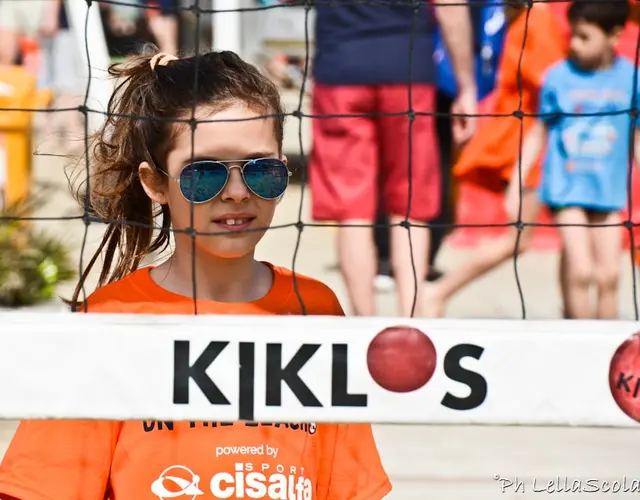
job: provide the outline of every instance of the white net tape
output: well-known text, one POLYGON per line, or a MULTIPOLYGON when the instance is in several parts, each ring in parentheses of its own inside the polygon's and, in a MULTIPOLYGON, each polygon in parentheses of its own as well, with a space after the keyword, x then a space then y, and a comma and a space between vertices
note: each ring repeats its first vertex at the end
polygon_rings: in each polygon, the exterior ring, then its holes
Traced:
POLYGON ((49 314, 25 314, 0 313, 0 378, 12 382, 0 385, 0 418, 72 418, 134 420, 353 422, 428 424, 451 424, 633 426, 638 417, 640 381, 635 375, 639 340, 633 335, 639 327, 636 322, 408 320, 401 322, 425 333, 406 348, 389 338, 376 337, 379 332, 398 325, 398 320, 385 318, 184 316, 49 314), (391 392, 374 380, 374 375, 381 384, 396 390, 407 390, 413 376, 426 384, 410 392, 391 392), (422 375, 415 374, 410 350, 418 357, 422 375))

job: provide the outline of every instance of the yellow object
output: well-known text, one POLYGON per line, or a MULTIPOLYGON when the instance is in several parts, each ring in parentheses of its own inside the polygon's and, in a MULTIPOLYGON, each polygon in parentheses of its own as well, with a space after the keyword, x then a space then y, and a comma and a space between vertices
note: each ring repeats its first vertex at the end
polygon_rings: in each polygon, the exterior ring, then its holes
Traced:
POLYGON ((5 167, 5 178, 0 180, 0 185, 3 189, 4 199, 8 206, 28 195, 31 182, 32 147, 32 124, 33 112, 28 110, 37 109, 35 105, 44 103, 43 96, 38 94, 36 75, 20 66, 0 66, 0 148, 4 149, 5 167))

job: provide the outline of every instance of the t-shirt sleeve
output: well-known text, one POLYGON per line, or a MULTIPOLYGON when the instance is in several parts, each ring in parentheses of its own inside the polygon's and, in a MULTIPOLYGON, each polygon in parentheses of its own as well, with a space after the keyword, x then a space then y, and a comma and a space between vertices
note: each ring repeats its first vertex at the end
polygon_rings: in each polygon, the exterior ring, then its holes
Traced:
POLYGON ((558 96, 555 84, 555 72, 550 72, 546 77, 540 89, 539 104, 538 114, 543 115, 538 118, 545 123, 551 123, 557 119, 557 116, 561 111, 558 101, 558 96))
POLYGON ((331 315, 338 316, 345 316, 344 310, 343 309, 339 301, 339 300, 335 294, 332 290, 330 290, 331 296, 330 303, 330 307, 331 315))
MULTIPOLYGON (((635 110, 638 114, 636 118, 636 127, 640 127, 640 75, 638 75, 636 85, 636 90, 635 101, 632 101, 631 108, 635 110)), ((635 75, 632 74, 632 78, 635 78, 635 75)), ((635 67, 634 70, 635 73, 635 67)))
POLYGON ((392 487, 388 477, 383 467, 376 445, 371 426, 367 424, 321 424, 321 439, 322 453, 317 486, 318 500, 379 500, 383 498, 391 491, 392 487))
POLYGON ((96 421, 39 420, 21 422, 0 465, 0 499, 3 495, 23 500, 59 500, 63 499, 84 500, 97 500, 105 498, 108 486, 111 463, 120 426, 118 422, 96 421))
POLYGON ((319 281, 314 281, 308 282, 308 287, 304 291, 304 298, 307 305, 308 303, 308 313, 314 315, 345 316, 344 311, 336 295, 330 287, 319 281))

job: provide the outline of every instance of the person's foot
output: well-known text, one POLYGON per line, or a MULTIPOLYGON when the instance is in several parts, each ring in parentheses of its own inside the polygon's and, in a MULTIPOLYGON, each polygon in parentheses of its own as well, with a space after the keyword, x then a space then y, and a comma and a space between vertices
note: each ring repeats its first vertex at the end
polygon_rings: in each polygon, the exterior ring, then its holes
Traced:
POLYGON ((385 260, 379 260, 378 267, 378 271, 374 281, 374 286, 376 291, 382 293, 387 293, 393 291, 395 287, 395 283, 391 266, 389 261, 385 260))
POLYGON ((431 267, 430 267, 426 280, 428 282, 435 282, 442 278, 445 274, 435 268, 431 267))
MULTIPOLYGON (((392 291, 395 287, 395 282, 390 262, 386 260, 380 260, 378 266, 378 271, 374 283, 375 289, 379 292, 383 293, 392 291)), ((440 279, 441 279, 444 274, 440 271, 432 267, 431 267, 426 278, 426 282, 431 283, 435 282, 440 279)))
POLYGON ((422 308, 422 316, 428 318, 440 318, 444 316, 446 304, 442 297, 437 284, 429 283, 423 287, 422 308))

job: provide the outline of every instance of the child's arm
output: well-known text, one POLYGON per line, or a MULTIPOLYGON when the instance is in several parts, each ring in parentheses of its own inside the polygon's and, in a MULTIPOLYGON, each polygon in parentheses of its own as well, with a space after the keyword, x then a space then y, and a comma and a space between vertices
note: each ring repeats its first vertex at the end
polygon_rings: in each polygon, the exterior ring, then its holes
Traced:
POLYGON ((634 137, 634 158, 636 165, 636 167, 640 167, 640 126, 637 126, 634 137))
POLYGON ((547 125, 541 120, 537 120, 533 127, 525 137, 523 142, 521 155, 516 162, 512 170, 512 176, 507 191, 505 201, 505 209, 510 218, 515 219, 518 215, 520 200, 520 185, 524 186, 529 173, 546 142, 547 136, 547 125))
POLYGON ((522 150, 519 155, 512 170, 512 175, 505 199, 505 210, 512 220, 516 220, 519 210, 521 185, 524 186, 530 172, 547 141, 548 129, 549 125, 557 122, 559 116, 562 111, 558 101, 558 86, 563 84, 565 71, 561 65, 554 70, 550 70, 544 77, 540 76, 541 80, 539 95, 538 118, 523 140, 522 150))

